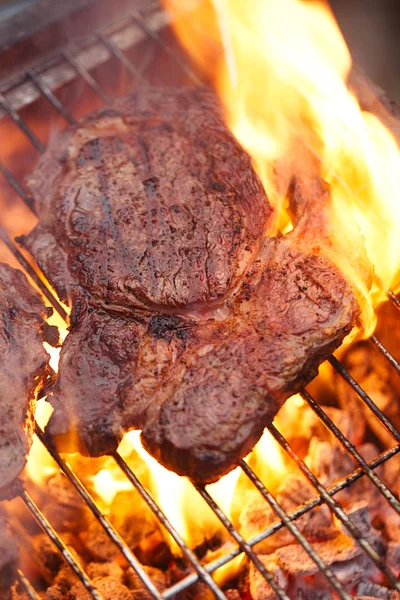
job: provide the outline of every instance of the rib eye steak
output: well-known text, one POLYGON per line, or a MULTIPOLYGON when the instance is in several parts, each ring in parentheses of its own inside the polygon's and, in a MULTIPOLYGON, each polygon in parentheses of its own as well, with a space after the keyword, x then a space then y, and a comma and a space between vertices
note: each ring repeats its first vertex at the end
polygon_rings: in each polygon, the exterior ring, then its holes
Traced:
MULTIPOLYGON (((61 353, 59 375, 52 401, 55 407, 48 429, 65 448, 75 448, 95 456, 113 451, 127 429, 142 429, 143 444, 162 464, 199 482, 209 484, 231 469, 252 448, 283 402, 316 375, 318 367, 352 329, 359 313, 357 292, 334 264, 332 254, 339 243, 331 227, 330 193, 317 180, 297 181, 292 185, 291 200, 295 229, 284 237, 270 237, 275 215, 248 157, 224 125, 218 103, 210 90, 194 88, 171 89, 159 88, 117 100, 111 108, 95 113, 66 131, 44 155, 30 181, 39 214, 39 226, 23 241, 62 297, 72 306, 71 328, 61 353)), ((367 286, 371 276, 369 263, 363 255, 351 257, 367 286)))
POLYGON ((41 388, 48 375, 48 365, 49 357, 44 348, 43 318, 50 315, 52 311, 44 306, 39 296, 29 284, 23 273, 4 264, 0 264, 0 353, 1 359, 0 380, 0 499, 13 495, 13 482, 25 465, 27 453, 30 447, 33 429, 33 416, 37 391, 41 388))

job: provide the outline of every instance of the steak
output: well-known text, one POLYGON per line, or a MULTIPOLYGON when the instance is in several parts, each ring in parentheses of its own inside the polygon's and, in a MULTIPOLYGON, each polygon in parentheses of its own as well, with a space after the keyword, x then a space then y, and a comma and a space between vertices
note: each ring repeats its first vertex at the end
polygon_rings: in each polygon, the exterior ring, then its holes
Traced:
POLYGON ((4 264, 0 264, 0 354, 1 358, 0 383, 0 499, 13 496, 13 483, 25 464, 27 454, 31 445, 33 429, 33 420, 36 396, 48 375, 48 365, 49 357, 43 346, 44 337, 43 318, 50 315, 52 310, 45 307, 37 293, 32 289, 23 273, 4 264))
MULTIPOLYGON (((94 456, 113 452, 127 429, 142 429, 142 440, 147 450, 167 467, 198 482, 211 483, 230 470, 251 450, 284 401, 317 375, 318 367, 352 329, 360 312, 358 292, 335 265, 334 250, 343 244, 332 229, 332 207, 328 190, 316 178, 292 180, 290 202, 295 228, 285 236, 272 237, 275 215, 249 159, 223 123, 219 105, 210 90, 194 88, 150 90, 117 100, 111 108, 95 113, 69 129, 46 151, 30 181, 39 214, 39 226, 23 241, 61 296, 72 308, 70 332, 61 351, 59 374, 52 400, 55 410, 47 427, 62 449, 80 450, 94 456)), ((363 252, 359 233, 354 231, 354 244, 347 257, 364 283, 370 285, 371 268, 363 252)))
POLYGON ((261 238, 271 220, 272 210, 266 199, 260 182, 253 172, 250 160, 222 122, 218 105, 213 95, 205 89, 186 88, 166 91, 160 89, 119 99, 114 106, 90 116, 78 126, 67 129, 42 159, 29 182, 39 213, 39 225, 25 242, 63 301, 71 305, 71 295, 84 292, 94 304, 116 308, 126 313, 129 308, 146 308, 168 310, 172 307, 200 306, 219 301, 233 288, 256 253, 261 238))

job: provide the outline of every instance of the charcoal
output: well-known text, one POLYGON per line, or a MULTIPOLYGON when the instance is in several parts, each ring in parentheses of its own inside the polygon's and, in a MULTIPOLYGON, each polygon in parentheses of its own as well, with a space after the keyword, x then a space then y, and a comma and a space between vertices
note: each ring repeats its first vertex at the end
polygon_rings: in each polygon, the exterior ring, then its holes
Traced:
MULTIPOLYGON (((248 594, 252 600, 276 600, 276 594, 255 566, 251 562, 249 567, 248 582, 248 594)), ((288 581, 284 573, 276 563, 270 557, 258 555, 258 557, 265 567, 274 577, 279 586, 283 589, 286 590, 288 586, 288 581)))
MULTIPOLYGON (((349 411, 327 406, 329 407, 324 407, 324 410, 345 437, 357 446, 361 443, 363 439, 360 435, 360 425, 359 421, 355 420, 352 414, 349 411)), ((334 434, 329 431, 329 440, 336 443, 336 438, 334 434)))
POLYGON ((237 589, 229 589, 224 592, 227 599, 228 600, 241 600, 241 597, 237 589))
POLYGON ((30 599, 26 592, 23 591, 19 585, 16 585, 12 588, 11 593, 11 600, 30 600, 30 599))
MULTIPOLYGON (((153 596, 142 581, 137 573, 130 566, 125 573, 125 584, 132 592, 132 597, 136 600, 152 600, 153 596)), ((157 589, 161 592, 167 587, 167 578, 164 572, 156 568, 148 566, 143 566, 144 571, 149 577, 157 589)))
POLYGON ((35 537, 33 542, 36 552, 35 557, 35 561, 39 560, 53 575, 58 572, 63 562, 62 556, 57 548, 46 534, 40 534, 35 537))
POLYGON ((387 536, 391 541, 400 543, 400 518, 398 514, 391 511, 385 510, 386 514, 384 516, 385 531, 387 536))
POLYGON ((378 598, 374 596, 355 596, 355 600, 378 600, 378 598))
MULTIPOLYGON (((102 577, 93 579, 93 584, 103 596, 104 600, 133 600, 132 594, 128 588, 120 582, 119 578, 111 577, 100 578, 102 577)), ((80 581, 72 587, 65 600, 92 600, 92 596, 80 581)))
POLYGON ((400 573, 400 543, 396 542, 390 541, 387 546, 386 559, 386 563, 389 568, 393 570, 397 577, 400 573))
POLYGON ((66 597, 62 587, 57 584, 55 584, 47 589, 45 598, 47 599, 45 600, 64 600, 66 597))
MULTIPOLYGON (((150 553, 156 550, 156 546, 165 544, 156 519, 144 501, 135 490, 117 493, 110 507, 110 511, 112 523, 128 545, 133 550, 140 544, 145 544, 145 540, 157 531, 157 541, 152 537, 152 542, 146 550, 150 553)), ((85 543, 85 547, 92 559, 97 562, 105 562, 117 559, 122 560, 120 552, 115 544, 109 537, 99 522, 93 521, 89 526, 85 543)))
MULTIPOLYGON (((53 576, 57 573, 64 562, 61 554, 58 549, 46 534, 40 534, 34 537, 33 542, 35 553, 35 561, 36 563, 40 562, 53 576)), ((76 549, 81 547, 76 537, 71 533, 66 532, 60 535, 61 539, 68 548, 71 551, 76 554, 76 549)))
MULTIPOLYGON (((248 538, 267 528, 273 523, 279 520, 276 514, 259 493, 256 492, 250 496, 251 500, 246 503, 238 520, 241 532, 248 538)), ((281 506, 289 513, 311 497, 315 496, 315 490, 302 475, 292 474, 287 476, 284 482, 277 492, 276 497, 281 506)), ((329 509, 324 505, 306 513, 296 520, 296 527, 307 537, 315 539, 330 539, 335 533, 329 509)), ((280 547, 295 543, 294 539, 288 528, 284 527, 258 544, 258 553, 269 553, 280 547)))
POLYGON ((78 533, 86 528, 92 517, 90 512, 75 489, 63 474, 60 472, 54 475, 48 480, 46 490, 46 501, 42 508, 46 516, 58 532, 74 532, 78 533))
MULTIPOLYGON (((351 346, 343 359, 344 364, 351 374, 366 392, 397 428, 400 428, 400 411, 399 407, 400 387, 398 378, 389 363, 379 351, 367 342, 360 342, 351 346)), ((357 419, 361 426, 365 422, 383 443, 385 447, 390 447, 393 443, 393 437, 366 406, 362 403, 353 389, 344 382, 340 376, 336 375, 336 385, 339 401, 345 410, 351 410, 357 414, 357 419)), ((397 341, 399 337, 399 319, 395 308, 389 302, 381 305, 378 311, 379 317, 376 335, 398 361, 400 358, 399 349, 397 341)))
MULTIPOLYGON (((191 586, 176 596, 176 600, 214 600, 215 596, 210 589, 206 584, 200 581, 191 586)), ((137 600, 142 600, 141 595, 134 599, 137 600)), ((142 598, 145 600, 151 597, 147 595, 142 598)))
POLYGON ((56 577, 55 577, 53 585, 47 589, 46 596, 46 600, 65 600, 69 591, 77 582, 77 577, 68 565, 64 564, 61 567, 56 577))
POLYGON ((289 590, 289 597, 304 600, 332 600, 332 595, 331 591, 328 587, 326 581, 316 585, 314 580, 309 581, 308 578, 300 577, 296 577, 289 590))
MULTIPOLYGON (((278 549, 274 554, 274 559, 284 572, 294 576, 301 575, 305 576, 314 574, 319 570, 315 563, 305 550, 299 545, 290 546, 278 549)), ((349 561, 361 554, 361 550, 352 538, 343 534, 338 534, 334 540, 330 540, 326 542, 318 542, 312 545, 324 562, 330 565, 344 561, 349 561)))
POLYGON ((358 596, 371 596, 375 598, 384 599, 386 600, 390 598, 390 590, 383 586, 373 582, 367 581, 362 581, 357 587, 356 592, 358 596))
POLYGON ((100 563, 92 562, 88 564, 86 571, 90 578, 93 579, 97 577, 111 577, 118 578, 122 581, 124 576, 124 572, 120 565, 115 562, 105 563, 100 563))
MULTIPOLYGON (((100 562, 106 562, 113 561, 121 554, 118 548, 105 531, 99 522, 93 521, 89 526, 85 541, 85 549, 93 561, 100 562)), ((120 532, 123 537, 124 532, 120 532)))
POLYGON ((313 438, 311 441, 308 455, 305 461, 311 470, 325 487, 328 487, 347 475, 354 469, 354 464, 348 454, 338 442, 333 440, 323 441, 313 438))
MULTIPOLYGON (((367 536, 371 531, 371 522, 369 508, 368 504, 365 502, 359 502, 354 504, 346 513, 349 518, 353 523, 359 529, 363 536, 367 536)), ((342 530, 346 535, 347 530, 344 524, 342 522, 341 525, 342 530)))

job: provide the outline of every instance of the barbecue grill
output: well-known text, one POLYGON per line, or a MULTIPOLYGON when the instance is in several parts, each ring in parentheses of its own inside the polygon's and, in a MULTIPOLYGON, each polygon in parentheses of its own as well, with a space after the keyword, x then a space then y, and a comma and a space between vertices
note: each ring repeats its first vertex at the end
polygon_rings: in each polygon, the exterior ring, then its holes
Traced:
MULTIPOLYGON (((212 577, 213 572, 244 553, 281 600, 287 600, 289 596, 253 550, 255 546, 282 528, 287 528, 329 582, 337 597, 347 600, 351 597, 330 567, 322 559, 296 525, 296 520, 316 507, 325 504, 383 574, 391 587, 400 591, 400 582, 365 536, 358 525, 348 516, 335 498, 338 493, 361 478, 368 478, 395 511, 400 515, 400 503, 375 470, 400 452, 400 433, 340 362, 333 355, 328 361, 392 436, 395 444, 389 449, 367 462, 308 391, 302 390, 302 397, 359 467, 331 487, 325 488, 274 425, 269 426, 270 433, 315 489, 315 495, 288 514, 244 460, 239 463, 241 469, 276 514, 276 522, 247 541, 233 525, 205 488, 196 486, 197 490, 235 541, 237 547, 204 566, 179 535, 120 453, 114 452, 112 458, 174 540, 194 571, 161 593, 156 587, 127 544, 102 511, 84 485, 39 426, 35 428, 36 435, 108 535, 137 574, 152 597, 159 600, 171 598, 201 580, 219 600, 227 599, 225 594, 212 577)), ((110 59, 118 64, 133 85, 136 80, 146 83, 145 65, 134 58, 136 49, 143 43, 154 53, 164 56, 181 82, 191 80, 197 84, 198 79, 169 35, 167 17, 155 2, 117 2, 113 20, 108 11, 93 13, 93 1, 77 2, 78 9, 88 17, 92 26, 82 27, 79 36, 65 44, 66 39, 51 40, 52 54, 45 57, 26 52, 32 41, 32 30, 27 37, 9 39, 0 56, 9 66, 7 79, 0 82, 0 104, 2 121, 11 120, 27 138, 27 146, 22 145, 17 158, 23 161, 26 146, 34 147, 38 157, 46 148, 24 116, 28 106, 45 98, 65 122, 74 123, 74 117, 60 90, 68 84, 86 85, 102 103, 110 102, 111 91, 100 84, 93 73, 110 59), (17 63, 7 62, 18 54, 18 47, 24 58, 17 63)), ((21 487, 19 495, 27 508, 95 600, 103 600, 101 595, 67 546, 27 492, 21 487)), ((21 267, 34 281, 47 299, 63 319, 67 318, 66 312, 38 272, 20 250, 7 229, 5 217, 0 215, 0 237, 21 267)), ((15 193, 34 214, 34 204, 20 177, 14 174, 9 166, 0 161, 0 172, 9 193, 15 193)), ((376 337, 372 336, 370 341, 400 375, 400 365, 376 337)), ((32 600, 41 599, 21 569, 18 576, 20 586, 32 600)), ((37 23, 37 41, 50 24, 48 15, 48 23, 37 23)), ((400 300, 390 291, 389 299, 400 311, 400 300)), ((64 17, 56 11, 51 17, 61 23, 64 17)), ((4 42, 5 32, 0 30, 4 42)), ((45 0, 38 4, 49 5, 45 0)))

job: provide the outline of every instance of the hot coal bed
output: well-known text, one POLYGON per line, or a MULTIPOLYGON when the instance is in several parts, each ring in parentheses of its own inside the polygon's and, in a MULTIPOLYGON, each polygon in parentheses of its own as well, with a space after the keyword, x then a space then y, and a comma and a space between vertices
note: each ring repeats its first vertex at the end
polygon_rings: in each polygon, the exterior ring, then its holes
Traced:
MULTIPOLYGON (((35 427, 37 443, 55 466, 44 483, 26 474, 17 485, 17 500, 3 502, 0 547, 1 597, 21 600, 44 598, 50 600, 111 599, 125 600, 154 598, 256 600, 296 598, 326 600, 333 598, 400 598, 400 485, 398 476, 400 461, 399 359, 400 301, 390 292, 387 303, 381 307, 376 334, 370 340, 351 345, 339 360, 331 356, 318 379, 298 396, 268 430, 285 472, 264 478, 256 459, 241 463, 229 519, 206 487, 194 486, 192 491, 209 509, 211 525, 192 543, 185 541, 160 508, 148 470, 136 450, 118 451, 105 460, 61 455, 38 423, 35 427), (96 475, 107 470, 118 473, 123 484, 108 502, 100 495, 96 475), (11 591, 7 589, 14 576, 17 582, 11 591)), ((24 183, 50 138, 65 126, 113 98, 142 85, 177 85, 198 83, 198 75, 192 71, 168 27, 168 19, 155 3, 115 2, 111 12, 107 3, 81 2, 68 14, 43 1, 40 19, 29 29, 29 13, 21 11, 0 56, 7 67, 7 77, 1 84, 1 174, 0 259, 22 270, 33 280, 62 321, 68 319, 64 308, 15 239, 30 232, 36 223, 33 203, 24 183), (17 35, 23 23, 24 36, 17 35)), ((195 529, 196 507, 191 518, 195 529)), ((174 490, 166 489, 164 494, 173 496, 174 490)), ((53 383, 50 370, 47 383, 53 383)))

